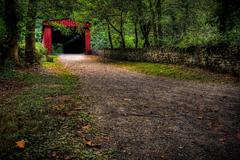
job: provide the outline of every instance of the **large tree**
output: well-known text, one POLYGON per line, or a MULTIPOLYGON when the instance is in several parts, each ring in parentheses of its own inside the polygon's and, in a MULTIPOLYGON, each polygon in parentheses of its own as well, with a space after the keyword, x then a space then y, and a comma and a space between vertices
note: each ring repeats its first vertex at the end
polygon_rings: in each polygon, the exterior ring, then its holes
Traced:
POLYGON ((7 58, 9 58, 14 64, 19 65, 20 65, 18 53, 18 41, 19 35, 18 28, 18 24, 20 20, 20 19, 18 16, 17 11, 18 5, 17 0, 4 0, 4 12, 3 17, 4 15, 4 20, 6 27, 6 40, 5 38, 6 44, 6 49, 4 53, 3 51, 3 57, 2 55, 3 61, 7 58))
POLYGON ((25 42, 25 61, 27 66, 32 65, 36 63, 38 63, 37 55, 36 54, 35 37, 35 30, 37 14, 38 0, 29 0, 28 10, 27 15, 26 29, 25 42))

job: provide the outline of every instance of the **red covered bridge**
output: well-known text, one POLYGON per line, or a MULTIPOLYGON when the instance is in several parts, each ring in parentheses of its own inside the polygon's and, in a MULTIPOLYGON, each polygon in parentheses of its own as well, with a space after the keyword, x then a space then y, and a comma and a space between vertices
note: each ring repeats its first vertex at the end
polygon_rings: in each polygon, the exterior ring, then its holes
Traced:
POLYGON ((47 20, 43 21, 43 27, 42 40, 43 46, 47 49, 49 54, 51 54, 53 49, 52 45, 55 44, 53 43, 60 44, 59 43, 63 45, 63 49, 64 53, 81 53, 86 52, 84 53, 89 54, 91 53, 90 34, 90 28, 91 24, 86 22, 87 23, 79 23, 67 18, 63 19, 61 19, 47 20), (62 25, 71 29, 71 31, 75 31, 78 27, 82 27, 83 30, 82 33, 72 32, 72 34, 68 35, 64 35, 58 30, 54 29, 53 23, 62 25))

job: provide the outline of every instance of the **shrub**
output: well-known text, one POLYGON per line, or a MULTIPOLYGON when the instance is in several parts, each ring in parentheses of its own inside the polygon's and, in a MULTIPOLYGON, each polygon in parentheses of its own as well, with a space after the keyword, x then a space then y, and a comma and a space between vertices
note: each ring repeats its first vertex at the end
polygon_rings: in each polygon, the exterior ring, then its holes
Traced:
POLYGON ((54 58, 50 56, 46 56, 46 61, 49 62, 54 62, 54 58))
MULTIPOLYGON (((42 60, 45 56, 47 52, 45 48, 44 48, 40 42, 37 42, 36 45, 36 52, 35 52, 36 54, 37 62, 41 62, 41 58, 42 60)), ((24 63, 25 55, 25 42, 20 42, 19 45, 19 51, 18 51, 21 64, 22 63, 24 63)))
POLYGON ((47 52, 47 51, 42 45, 42 43, 38 42, 36 44, 36 51, 37 57, 39 61, 43 58, 44 58, 47 52))
POLYGON ((6 27, 4 22, 2 18, 0 18, 0 40, 4 38, 6 34, 6 27))
POLYGON ((57 44, 53 44, 53 54, 56 55, 60 53, 61 53, 65 52, 63 50, 63 45, 59 43, 57 44))

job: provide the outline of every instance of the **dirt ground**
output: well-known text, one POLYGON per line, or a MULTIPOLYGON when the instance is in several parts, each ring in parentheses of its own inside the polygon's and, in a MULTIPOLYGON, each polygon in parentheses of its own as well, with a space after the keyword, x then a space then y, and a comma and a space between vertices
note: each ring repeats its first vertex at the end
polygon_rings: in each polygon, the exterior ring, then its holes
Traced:
POLYGON ((62 55, 60 58, 62 62, 76 74, 79 75, 81 82, 82 82, 80 92, 87 110, 95 117, 95 125, 103 132, 109 135, 108 139, 102 143, 102 147, 111 146, 118 151, 114 159, 153 160, 157 159, 198 160, 207 159, 205 160, 236 159, 240 158, 240 89, 234 85, 226 84, 206 84, 198 82, 188 81, 180 81, 162 77, 156 77, 133 72, 96 61, 94 57, 82 55, 62 55))

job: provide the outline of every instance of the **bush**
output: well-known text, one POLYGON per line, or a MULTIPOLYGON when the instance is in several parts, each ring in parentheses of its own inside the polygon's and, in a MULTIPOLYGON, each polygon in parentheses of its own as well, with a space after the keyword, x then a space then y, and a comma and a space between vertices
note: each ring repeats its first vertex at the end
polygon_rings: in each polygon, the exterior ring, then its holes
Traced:
POLYGON ((49 62, 54 62, 54 58, 50 56, 46 56, 46 61, 49 62))
POLYGON ((4 38, 6 35, 6 27, 4 22, 2 18, 0 18, 0 40, 4 38))
MULTIPOLYGON (((36 57, 38 62, 42 62, 41 61, 45 56, 47 52, 45 48, 44 48, 40 42, 37 42, 36 45, 36 57)), ((19 52, 20 63, 24 63, 25 55, 25 42, 20 42, 19 45, 19 49, 18 54, 19 52)))
POLYGON ((47 53, 46 47, 45 49, 42 45, 42 43, 38 42, 36 44, 36 51, 37 57, 39 61, 43 58, 44 58, 47 53))
POLYGON ((63 45, 59 43, 57 44, 53 44, 53 54, 56 55, 64 52, 63 49, 63 45))

